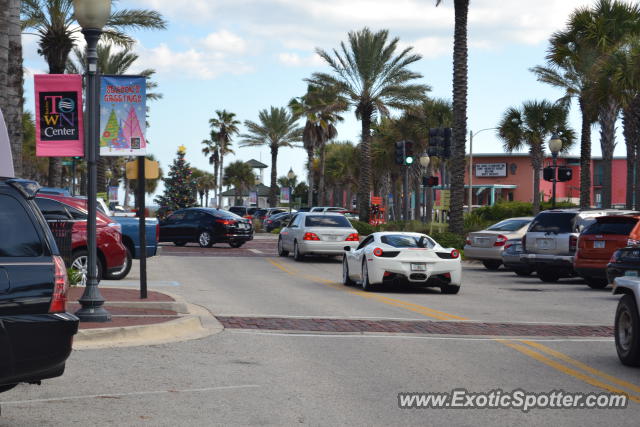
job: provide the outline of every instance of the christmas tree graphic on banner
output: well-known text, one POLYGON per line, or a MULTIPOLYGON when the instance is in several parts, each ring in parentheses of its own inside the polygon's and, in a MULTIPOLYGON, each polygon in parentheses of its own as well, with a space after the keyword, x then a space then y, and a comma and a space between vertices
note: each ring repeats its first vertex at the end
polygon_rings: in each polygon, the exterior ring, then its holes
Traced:
POLYGON ((111 109, 110 115, 104 130, 101 135, 100 142, 100 147, 109 147, 112 145, 113 141, 117 139, 120 128, 116 114, 114 109, 111 109))
POLYGON ((123 133, 124 137, 131 145, 127 148, 136 149, 142 149, 146 147, 146 144, 135 109, 132 106, 129 110, 126 120, 123 127, 123 133))

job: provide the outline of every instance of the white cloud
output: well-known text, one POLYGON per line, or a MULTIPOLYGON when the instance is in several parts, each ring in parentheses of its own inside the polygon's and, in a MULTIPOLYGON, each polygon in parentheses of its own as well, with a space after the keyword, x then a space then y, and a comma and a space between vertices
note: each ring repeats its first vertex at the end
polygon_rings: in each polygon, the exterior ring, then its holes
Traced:
POLYGON ((321 66, 326 65, 323 59, 318 55, 314 54, 307 56, 302 56, 296 53, 281 53, 277 55, 279 62, 287 66, 300 67, 317 67, 321 66))
POLYGON ((219 51, 240 54, 245 52, 247 48, 247 42, 240 37, 226 30, 222 30, 215 33, 212 33, 205 37, 202 43, 209 49, 215 51, 219 51))

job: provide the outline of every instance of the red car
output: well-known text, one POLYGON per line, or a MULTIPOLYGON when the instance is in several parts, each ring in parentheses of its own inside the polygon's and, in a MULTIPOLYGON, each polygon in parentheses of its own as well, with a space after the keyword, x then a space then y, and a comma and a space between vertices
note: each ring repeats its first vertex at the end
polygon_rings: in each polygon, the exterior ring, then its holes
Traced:
MULTIPOLYGON (((81 285, 86 285, 87 263, 88 252, 87 247, 87 200, 78 198, 44 194, 40 194, 34 199, 47 221, 68 220, 75 221, 72 230, 72 261, 70 266, 81 272, 81 285)), ((120 225, 98 210, 97 220, 98 279, 105 278, 111 278, 121 272, 126 264, 127 248, 123 245, 120 225)))
POLYGON ((612 215, 595 218, 595 222, 583 230, 579 236, 576 253, 574 259, 574 269, 578 275, 582 277, 591 288, 599 289, 607 286, 608 282, 606 272, 608 262, 615 251, 628 245, 629 235, 637 224, 640 217, 629 215, 612 215))

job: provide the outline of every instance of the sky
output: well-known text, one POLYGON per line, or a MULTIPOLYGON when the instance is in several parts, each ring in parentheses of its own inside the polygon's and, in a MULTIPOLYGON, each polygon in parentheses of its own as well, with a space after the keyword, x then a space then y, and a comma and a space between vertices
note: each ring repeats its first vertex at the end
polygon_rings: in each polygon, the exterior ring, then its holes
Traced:
MULTIPOLYGON (((147 137, 152 152, 166 171, 175 157, 179 145, 187 147, 186 156, 191 165, 212 172, 213 168, 201 153, 201 140, 209 138, 209 119, 222 109, 235 113, 240 121, 257 121, 259 110, 287 105, 291 98, 303 95, 306 89, 304 79, 319 71, 330 72, 329 68, 315 52, 316 48, 331 50, 347 39, 348 32, 368 27, 374 31, 388 29, 391 37, 398 37, 401 48, 411 46, 423 58, 409 67, 423 75, 419 82, 431 86, 430 97, 452 99, 453 1, 445 0, 436 8, 434 0, 120 0, 113 8, 151 8, 161 13, 169 23, 166 31, 135 31, 130 34, 138 41, 132 49, 141 57, 131 69, 132 73, 148 68, 156 69, 157 91, 163 94, 162 100, 149 102, 150 113, 147 137)), ((500 2, 489 0, 471 0, 468 19, 469 62, 468 129, 476 133, 482 129, 495 127, 506 109, 532 99, 559 99, 563 92, 538 82, 528 68, 543 64, 549 37, 554 31, 563 30, 573 9, 591 5, 596 0, 516 0, 500 2)), ((25 34, 23 38, 25 65, 30 74, 25 77, 26 108, 33 110, 33 74, 47 72, 46 63, 37 55, 37 37, 25 34)), ((291 167, 300 178, 305 178, 306 152, 301 148, 280 149, 277 166, 278 176, 285 175, 291 167)), ((234 155, 225 156, 225 164, 237 159, 245 161, 253 158, 270 165, 269 148, 239 147, 240 136, 233 140, 234 155)), ((492 129, 474 136, 473 153, 501 153, 503 148, 492 129)), ((359 141, 360 126, 352 111, 345 113, 345 121, 338 125, 338 140, 359 141)), ((573 104, 570 118, 572 127, 579 133, 580 119, 573 104)), ((594 156, 599 155, 598 130, 592 131, 594 156)), ((619 135, 616 155, 624 155, 624 145, 619 135)), ((579 154, 578 141, 571 154, 579 154)))

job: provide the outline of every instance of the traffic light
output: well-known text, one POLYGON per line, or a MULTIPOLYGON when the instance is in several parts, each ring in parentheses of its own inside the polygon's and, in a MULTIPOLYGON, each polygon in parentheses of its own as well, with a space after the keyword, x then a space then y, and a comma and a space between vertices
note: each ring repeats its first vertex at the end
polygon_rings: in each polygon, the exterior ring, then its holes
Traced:
POLYGON ((444 133, 443 146, 443 158, 450 158, 451 156, 451 147, 452 129, 450 128, 444 128, 443 133, 444 133))
POLYGON ((395 143, 395 163, 399 165, 403 165, 405 161, 405 142, 403 141, 399 141, 395 143))
POLYGON ((440 150, 444 142, 444 134, 442 128, 430 128, 429 133, 429 144, 428 148, 427 153, 430 156, 436 157, 440 157, 440 150))
POLYGON ((543 179, 546 181, 553 181, 554 177, 554 168, 550 166, 549 167, 545 167, 543 170, 543 179))
POLYGON ((562 166, 558 168, 557 181, 561 182, 570 181, 572 178, 572 170, 570 167, 562 166))
POLYGON ((423 186, 427 187, 431 187, 438 186, 439 182, 439 178, 436 176, 423 176, 422 178, 422 182, 423 186))
POLYGON ((405 156, 404 160, 404 164, 408 166, 412 164, 414 162, 415 156, 414 158, 413 147, 413 141, 404 141, 404 154, 405 156))

